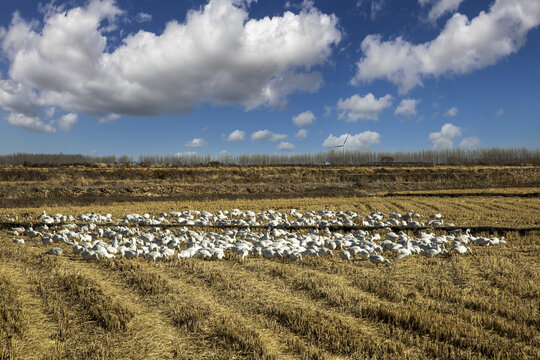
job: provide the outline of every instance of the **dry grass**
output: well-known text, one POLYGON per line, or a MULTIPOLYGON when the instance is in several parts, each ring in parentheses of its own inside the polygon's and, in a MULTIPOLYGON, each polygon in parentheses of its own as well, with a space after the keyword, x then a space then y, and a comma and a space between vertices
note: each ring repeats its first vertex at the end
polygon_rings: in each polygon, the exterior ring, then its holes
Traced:
MULTIPOLYGON (((240 200, 185 201, 131 202, 114 203, 110 206, 106 205, 80 206, 45 206, 37 208, 23 208, 15 210, 17 214, 26 213, 33 217, 38 216, 44 209, 49 213, 59 213, 75 215, 95 211, 102 214, 109 213, 118 218, 133 212, 141 214, 148 213, 156 215, 162 212, 191 210, 206 210, 212 212, 237 208, 244 210, 263 211, 269 209, 288 212, 292 207, 301 212, 322 209, 327 205, 330 210, 343 211, 350 210, 362 215, 366 215, 375 210, 386 212, 398 211, 405 212, 412 209, 426 215, 439 212, 445 215, 447 222, 453 222, 459 226, 496 226, 517 227, 540 226, 540 202, 538 198, 512 198, 486 195, 482 196, 460 197, 456 198, 448 197, 396 196, 391 198, 374 196, 353 198, 343 197, 321 197, 294 199, 240 200)), ((0 209, 0 218, 6 215, 15 213, 14 209, 0 209)))
MULTIPOLYGON (((218 167, 186 167, 172 168, 110 167, 100 168, 78 166, 55 168, 0 167, 0 208, 16 208, 63 205, 93 205, 100 204, 110 206, 115 202, 146 202, 156 200, 183 201, 229 199, 233 200, 299 198, 328 196, 337 197, 361 197, 374 194, 419 191, 436 191, 459 190, 466 193, 473 189, 536 188, 540 186, 540 166, 467 166, 407 167, 332 167, 310 166, 302 167, 292 166, 218 167)), ((521 193, 515 191, 514 198, 521 193)))
MULTIPOLYGON (((88 352, 76 353, 69 350, 74 336, 83 344, 77 348, 107 358, 129 358, 133 355, 119 339, 130 335, 142 339, 149 335, 145 329, 132 324, 139 314, 150 312, 157 331, 189 339, 186 343, 166 345, 169 355, 181 358, 333 358, 479 358, 535 359, 540 355, 540 315, 538 305, 540 298, 540 241, 538 232, 524 237, 508 233, 509 242, 505 247, 475 249, 475 255, 469 256, 429 259, 420 258, 408 259, 388 267, 379 267, 363 262, 346 263, 336 259, 308 261, 302 263, 250 259, 243 263, 233 261, 213 262, 194 260, 152 264, 144 260, 117 260, 101 262, 82 262, 72 255, 55 258, 41 255, 44 249, 35 241, 21 247, 3 239, 0 254, 1 269, 23 266, 32 272, 27 280, 35 284, 43 309, 56 324, 56 346, 44 348, 48 358, 98 358, 88 352), (95 335, 98 328, 106 329, 110 337, 95 335), (125 303, 124 296, 139 300, 125 303), (14 259, 22 259, 22 263, 14 264, 14 259)), ((2 324, 2 328, 23 343, 26 326, 23 307, 12 306, 2 307, 2 319, 13 319, 2 324)), ((16 304, 30 294, 18 291, 14 283, 4 276, 1 280, 3 304, 16 304)), ((36 353, 21 353, 20 357, 36 358, 36 353)), ((11 351, 6 344, 4 353, 11 351)))
POLYGON ((16 359, 16 353, 15 338, 21 338, 27 326, 27 319, 25 318, 25 314, 18 300, 18 290, 4 275, 0 275, 0 359, 16 359))
MULTIPOLYGON (((474 248, 473 255, 429 258, 412 257, 388 266, 378 266, 358 260, 348 263, 337 258, 314 259, 298 262, 252 258, 246 260, 210 261, 197 260, 158 262, 119 259, 85 262, 66 246, 64 255, 57 257, 42 255, 46 249, 38 240, 27 239, 24 245, 15 244, 2 232, 0 238, 0 359, 368 359, 540 359, 540 233, 533 232, 521 237, 518 232, 506 232, 507 245, 490 248, 474 248)), ((538 192, 535 187, 506 189, 495 187, 490 190, 444 190, 446 195, 453 192, 469 193, 460 197, 439 196, 340 196, 264 199, 241 199, 115 202, 111 205, 51 206, 0 209, 0 216, 16 212, 36 216, 44 209, 51 213, 77 214, 94 211, 120 216, 131 212, 157 214, 164 211, 192 209, 213 211, 236 208, 257 211, 269 209, 284 211, 293 208, 303 211, 320 209, 349 210, 364 214, 378 209, 385 212, 415 210, 427 215, 440 211, 450 221, 462 226, 489 225, 520 227, 540 225, 540 203, 537 197, 496 196, 492 194, 521 194, 538 192)), ((226 168, 228 179, 260 179, 271 182, 283 180, 279 167, 263 175, 257 168, 226 168)), ((313 170, 294 167, 296 178, 312 179, 313 170)), ((153 175, 139 174, 160 183, 159 168, 152 168, 153 175)), ((218 182, 214 169, 203 169, 210 181, 218 182)), ((335 168, 335 176, 352 176, 343 168, 335 168)), ((364 175, 371 175, 376 169, 358 169, 364 175)), ((494 170, 477 168, 485 173, 494 170)))

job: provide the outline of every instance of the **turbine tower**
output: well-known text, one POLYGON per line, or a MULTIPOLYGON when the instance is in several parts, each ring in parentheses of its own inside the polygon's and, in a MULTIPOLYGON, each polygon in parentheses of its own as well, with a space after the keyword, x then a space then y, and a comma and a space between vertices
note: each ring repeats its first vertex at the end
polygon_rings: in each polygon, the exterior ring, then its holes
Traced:
POLYGON ((345 157, 346 143, 348 139, 349 135, 347 132, 346 137, 343 143, 343 144, 331 147, 331 149, 342 148, 342 153, 343 163, 345 166, 345 157))
POLYGON ((331 147, 331 149, 338 148, 342 148, 343 152, 343 157, 346 149, 346 143, 348 139, 349 135, 349 132, 348 134, 347 132, 346 137, 343 144, 341 145, 339 145, 331 147))

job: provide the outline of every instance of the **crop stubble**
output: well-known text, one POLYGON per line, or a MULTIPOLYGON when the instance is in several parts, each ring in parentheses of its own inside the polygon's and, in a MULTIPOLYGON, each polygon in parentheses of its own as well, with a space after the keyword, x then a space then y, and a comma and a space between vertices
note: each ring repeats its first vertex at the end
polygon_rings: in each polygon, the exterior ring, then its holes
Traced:
MULTIPOLYGON (((534 231, 522 237, 516 232, 506 233, 507 245, 491 248, 474 248, 474 255, 431 258, 407 258, 390 266, 378 266, 362 261, 345 262, 340 259, 320 259, 298 262, 250 258, 243 262, 234 257, 222 262, 197 260, 152 263, 142 259, 84 262, 66 247, 64 255, 52 258, 42 254, 46 249, 34 239, 23 246, 15 244, 3 232, 0 236, 1 359, 141 359, 145 358, 218 359, 344 358, 447 359, 540 359, 540 234, 534 231)), ((351 210, 363 214, 376 209, 385 212, 415 210, 425 214, 439 212, 459 226, 494 225, 513 227, 540 225, 540 205, 537 197, 490 196, 490 193, 532 193, 531 189, 480 189, 470 196, 422 196, 418 195, 305 197, 272 199, 229 199, 177 201, 134 201, 97 205, 19 206, 0 209, 0 216, 24 212, 33 217, 41 212, 73 214, 94 211, 120 216, 132 212, 156 214, 162 211, 193 209, 213 211, 237 208, 244 210, 317 210, 327 206, 333 210, 351 210)))

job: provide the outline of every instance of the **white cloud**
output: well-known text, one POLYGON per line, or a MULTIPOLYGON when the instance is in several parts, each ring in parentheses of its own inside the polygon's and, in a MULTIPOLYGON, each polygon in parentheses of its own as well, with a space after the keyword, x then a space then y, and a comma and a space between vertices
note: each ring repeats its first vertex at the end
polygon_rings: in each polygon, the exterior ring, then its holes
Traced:
POLYGON ((152 15, 147 13, 141 12, 139 13, 138 13, 136 17, 136 21, 140 23, 146 22, 150 22, 152 19, 152 15))
POLYGON ((287 138, 288 136, 284 134, 280 134, 274 133, 266 129, 262 130, 260 130, 252 133, 251 138, 252 141, 270 141, 275 142, 283 140, 287 138))
POLYGON ((225 139, 225 141, 230 142, 239 142, 244 140, 245 136, 245 131, 239 130, 235 130, 229 134, 225 139))
POLYGON ((395 115, 399 115, 404 117, 408 119, 410 119, 417 115, 416 106, 420 103, 421 99, 403 99, 400 103, 399 105, 394 112, 395 115))
POLYGON ((311 6, 304 7, 296 13, 286 11, 280 16, 250 19, 248 14, 249 0, 210 0, 204 7, 189 11, 183 24, 173 20, 164 25, 161 34, 141 30, 122 38, 119 46, 112 48, 107 38, 110 26, 119 23, 118 18, 123 13, 112 0, 90 0, 86 6, 68 9, 53 8, 42 23, 25 21, 15 14, 9 27, 0 31, 0 53, 7 58, 9 66, 9 78, 0 80, 0 106, 6 110, 36 117, 40 108, 54 106, 66 111, 104 118, 106 114, 149 116, 173 113, 186 113, 198 105, 206 103, 218 106, 239 104, 248 110, 260 107, 279 107, 285 104, 289 94, 300 91, 316 91, 322 83, 322 74, 311 70, 313 66, 325 63, 341 37, 337 17, 323 13, 311 6))
POLYGON ((299 114, 293 117, 292 120, 295 125, 299 127, 303 127, 312 124, 315 120, 316 119, 314 115, 311 111, 306 111, 304 112, 299 114))
POLYGON ((107 114, 106 116, 100 117, 98 121, 100 124, 104 124, 112 122, 118 120, 121 116, 122 115, 111 113, 113 114, 107 114))
POLYGON ((307 137, 308 131, 309 130, 303 129, 299 129, 297 133, 296 133, 294 137, 297 139, 305 139, 307 137))
POLYGON ((524 45, 527 33, 540 24, 540 0, 496 0, 487 12, 482 11, 479 15, 470 20, 464 15, 457 13, 450 18, 439 35, 434 40, 416 45, 400 37, 384 42, 381 35, 368 35, 361 43, 363 55, 357 65, 357 73, 350 83, 355 84, 372 81, 376 79, 385 79, 397 85, 401 94, 405 93, 417 86, 421 86, 423 78, 465 74, 494 64, 504 57, 516 52, 524 45))
POLYGON ((446 112, 444 116, 447 117, 455 117, 458 113, 458 108, 456 107, 452 107, 446 112))
POLYGON ((23 114, 17 113, 10 113, 5 119, 12 125, 17 126, 30 131, 34 132, 43 133, 47 133, 51 134, 56 132, 56 129, 52 126, 48 124, 43 123, 38 117, 33 117, 27 116, 23 114))
MULTIPOLYGON (((34 117, 38 115, 40 106, 38 104, 38 96, 31 88, 20 83, 9 79, 3 81, 0 73, 0 107, 2 107, 6 110, 16 113, 24 114, 30 117, 34 117)), ((0 41, 7 38, 6 34, 2 35, 2 29, 0 26, 0 41)), ((5 39, 0 43, 6 43, 5 39)), ((0 56, 2 53, 0 50, 0 56)))
POLYGON ((277 149, 280 151, 291 151, 295 149, 295 145, 289 142, 282 141, 277 145, 277 149))
POLYGON ((184 144, 185 147, 202 147, 207 145, 207 143, 204 139, 200 138, 194 138, 194 139, 184 144))
POLYGON ((272 134, 272 132, 266 129, 264 130, 260 130, 253 133, 252 132, 251 139, 253 141, 267 141, 270 137, 272 134))
POLYGON ((425 6, 428 4, 433 4, 429 12, 428 17, 428 21, 434 22, 447 13, 451 13, 456 12, 459 6, 464 0, 419 0, 420 6, 425 6))
POLYGON ((378 99, 377 99, 370 93, 362 97, 356 94, 345 100, 339 99, 337 106, 337 108, 340 112, 339 119, 346 119, 347 122, 355 122, 359 120, 377 120, 381 112, 392 104, 392 95, 386 95, 378 99))
POLYGON ((57 123, 59 128, 64 131, 68 131, 77 123, 78 119, 78 115, 74 113, 68 113, 56 120, 56 124, 57 123))
POLYGON ((481 142, 478 137, 474 136, 476 137, 467 137, 462 140, 459 146, 459 147, 466 148, 474 148, 478 147, 481 143, 481 142))
POLYGON ((496 116, 499 117, 501 116, 504 115, 504 110, 505 109, 501 108, 497 111, 496 116))
POLYGON ((342 134, 341 136, 337 137, 330 134, 327 139, 323 142, 322 146, 329 148, 336 146, 343 145, 347 137, 347 141, 345 147, 349 150, 361 150, 366 149, 380 142, 380 135, 376 132, 370 131, 366 131, 355 135, 349 135, 348 139, 346 134, 342 134))
POLYGON ((432 133, 431 132, 429 136, 429 140, 433 143, 435 149, 439 150, 444 149, 448 149, 453 147, 453 140, 461 135, 461 128, 457 127, 450 123, 447 123, 442 126, 441 131, 432 133))

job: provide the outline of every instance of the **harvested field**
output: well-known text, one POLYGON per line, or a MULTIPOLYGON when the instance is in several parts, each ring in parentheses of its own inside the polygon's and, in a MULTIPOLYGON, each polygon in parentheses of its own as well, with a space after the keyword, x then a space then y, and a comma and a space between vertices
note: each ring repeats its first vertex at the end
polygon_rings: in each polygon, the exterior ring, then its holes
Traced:
POLYGON ((69 166, 53 168, 27 168, 15 167, 0 167, 0 208, 69 205, 109 205, 116 202, 177 201, 188 202, 195 200, 293 199, 319 197, 361 197, 399 192, 422 191, 443 191, 452 190, 464 193, 474 193, 478 189, 502 189, 493 192, 507 195, 509 188, 513 189, 513 196, 520 197, 537 193, 540 186, 540 167, 534 166, 512 167, 472 166, 411 168, 381 167, 297 167, 293 166, 249 167, 191 167, 169 168, 152 167, 148 168, 116 166, 94 168, 77 166, 69 166))
MULTIPOLYGON (((43 254, 54 245, 43 245, 40 239, 24 236, 25 244, 14 244, 4 228, 0 233, 0 359, 419 359, 540 359, 540 232, 504 231, 506 244, 473 247, 472 254, 408 257, 385 266, 359 260, 345 261, 338 256, 309 258, 298 261, 251 256, 244 259, 231 255, 220 261, 195 258, 163 261, 118 258, 87 261, 71 251, 72 246, 63 243, 53 244, 65 250, 60 256, 43 254)), ((121 199, 103 194, 100 201, 82 195, 72 202, 56 197, 34 196, 28 189, 35 187, 39 194, 58 183, 70 189, 68 179, 56 179, 66 170, 62 168, 39 169, 46 176, 39 180, 18 170, 11 176, 6 168, 2 169, 1 190, 14 189, 19 193, 12 199, 3 199, 0 220, 12 219, 38 225, 41 211, 74 215, 95 212, 118 218, 130 213, 149 214, 156 217, 162 212, 196 210, 216 213, 220 210, 238 209, 259 212, 269 209, 288 213, 292 208, 302 213, 312 210, 347 211, 367 215, 375 211, 405 213, 411 209, 425 215, 439 213, 458 227, 495 226, 515 229, 540 226, 540 202, 537 196, 538 168, 489 169, 491 181, 476 180, 476 186, 460 185, 459 179, 443 180, 424 188, 421 176, 401 193, 392 193, 395 182, 384 176, 373 180, 375 185, 361 194, 319 193, 284 191, 284 196, 262 193, 258 197, 183 194, 181 199, 170 199, 167 194, 146 197, 142 194, 121 199), (509 186, 494 186, 506 177, 509 186)), ((312 180, 309 168, 270 168, 265 179, 264 168, 238 168, 250 176, 235 178, 228 173, 231 169, 211 168, 214 175, 224 171, 224 186, 234 186, 234 182, 250 184, 252 173, 279 187, 290 178, 312 180), (280 176, 283 169, 291 172, 280 176)), ((108 180, 91 172, 104 169, 86 169, 87 187, 110 187, 108 180)), ((174 187, 174 176, 158 179, 154 172, 146 181, 174 187)), ((393 168, 396 177, 406 176, 403 169, 393 168)), ((358 169, 335 169, 352 173, 358 169)), ((439 169, 448 175, 452 168, 439 169)), ((220 186, 216 177, 209 182, 220 186)), ((476 234, 489 237, 490 232, 476 234)))

